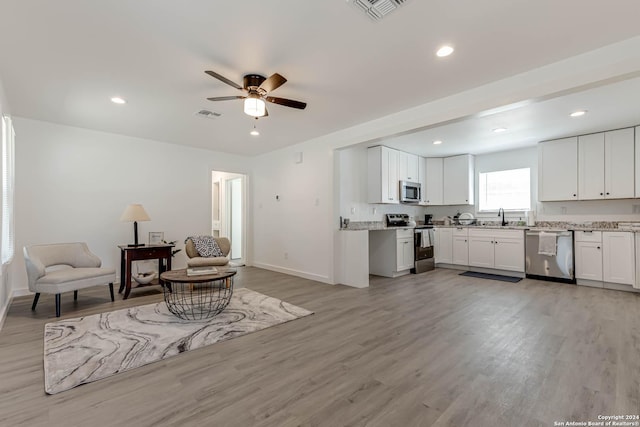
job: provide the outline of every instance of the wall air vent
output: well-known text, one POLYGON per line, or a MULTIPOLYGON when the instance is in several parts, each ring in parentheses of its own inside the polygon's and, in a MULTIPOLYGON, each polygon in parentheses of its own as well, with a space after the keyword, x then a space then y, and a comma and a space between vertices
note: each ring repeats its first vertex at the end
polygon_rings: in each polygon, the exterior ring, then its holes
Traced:
POLYGON ((196 112, 195 115, 201 117, 211 119, 215 119, 221 116, 223 114, 206 110, 203 109, 196 112))
POLYGON ((361 10, 367 14, 372 20, 380 20, 388 14, 392 12, 408 0, 352 0, 353 4, 357 6, 361 10))

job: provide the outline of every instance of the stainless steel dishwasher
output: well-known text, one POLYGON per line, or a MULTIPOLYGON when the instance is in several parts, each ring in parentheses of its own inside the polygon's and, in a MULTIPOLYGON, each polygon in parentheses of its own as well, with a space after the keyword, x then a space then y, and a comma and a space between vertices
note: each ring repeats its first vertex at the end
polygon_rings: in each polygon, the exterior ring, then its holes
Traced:
MULTIPOLYGON (((569 283, 576 283, 574 269, 573 231, 554 231, 526 230, 525 247, 525 271, 526 277, 537 279, 548 280, 569 283), (550 254, 541 247, 540 240, 540 233, 551 234, 555 235, 555 250, 550 254)), ((549 235, 545 237, 549 240, 549 235)))

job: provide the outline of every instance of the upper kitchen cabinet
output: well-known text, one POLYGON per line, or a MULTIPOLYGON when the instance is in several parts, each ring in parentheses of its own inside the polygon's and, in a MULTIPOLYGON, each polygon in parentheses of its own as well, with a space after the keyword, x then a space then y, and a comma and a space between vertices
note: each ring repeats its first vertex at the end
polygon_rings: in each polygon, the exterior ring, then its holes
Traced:
POLYGON ((539 162, 539 171, 538 175, 539 183, 539 201, 551 201, 574 200, 578 199, 578 137, 560 139, 542 142, 538 144, 539 162))
POLYGON ((443 171, 443 181, 444 205, 474 205, 474 160, 473 156, 469 154, 462 155, 444 158, 443 171))
POLYGON ((635 197, 640 199, 640 126, 635 128, 635 197))
POLYGON ((368 203, 399 203, 399 176, 398 172, 399 156, 399 152, 384 146, 376 146, 368 149, 368 203))
POLYGON ((634 128, 627 128, 618 130, 581 136, 578 137, 578 200, 633 198, 635 194, 634 187, 634 159, 635 155, 634 128))
POLYGON ((398 153, 398 179, 400 180, 412 182, 419 182, 419 162, 421 158, 417 155, 416 155, 400 151, 398 153))
POLYGON ((443 158, 424 158, 425 182, 422 191, 425 205, 443 205, 443 158))

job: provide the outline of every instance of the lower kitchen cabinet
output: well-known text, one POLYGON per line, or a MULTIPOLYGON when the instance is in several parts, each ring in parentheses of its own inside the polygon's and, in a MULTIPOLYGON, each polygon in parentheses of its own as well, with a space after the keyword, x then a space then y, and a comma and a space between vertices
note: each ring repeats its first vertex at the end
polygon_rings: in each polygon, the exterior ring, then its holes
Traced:
POLYGON ((452 235, 452 264, 461 265, 469 265, 469 253, 468 232, 468 228, 454 228, 452 235))
POLYGON ((575 272, 576 279, 580 279, 596 281, 603 281, 603 266, 602 243, 602 233, 598 231, 574 231, 575 272))
POLYGON ((413 236, 409 238, 397 238, 396 249, 396 271, 400 272, 401 271, 408 270, 414 267, 414 241, 413 236))
POLYGON ((369 232, 369 272, 372 274, 387 277, 395 277, 410 273, 410 269, 414 267, 414 229, 406 228, 408 229, 397 229, 377 230, 369 232))
POLYGON ((601 284, 584 282, 578 284, 587 284, 591 286, 606 286, 606 283, 628 285, 635 285, 635 255, 634 236, 632 232, 574 231, 575 259, 575 271, 576 279, 593 281, 601 284))
POLYGON ((435 232, 434 260, 436 264, 440 263, 445 264, 453 264, 453 228, 437 228, 433 231, 435 232))
POLYGON ((524 272, 524 232, 519 230, 482 229, 469 229, 469 266, 521 272, 524 272))
POLYGON ((603 261, 603 278, 604 282, 632 285, 635 283, 635 253, 633 233, 629 232, 602 232, 603 261))

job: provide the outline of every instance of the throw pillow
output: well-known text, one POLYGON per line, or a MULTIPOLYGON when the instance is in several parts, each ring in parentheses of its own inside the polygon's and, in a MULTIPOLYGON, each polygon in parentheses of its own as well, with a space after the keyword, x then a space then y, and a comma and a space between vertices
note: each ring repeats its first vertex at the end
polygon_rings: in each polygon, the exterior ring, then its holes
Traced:
POLYGON ((189 237, 193 242, 196 249, 201 257, 219 257, 224 256, 222 251, 213 237, 214 236, 193 236, 189 237))

